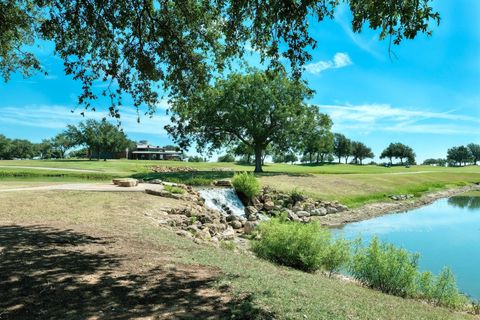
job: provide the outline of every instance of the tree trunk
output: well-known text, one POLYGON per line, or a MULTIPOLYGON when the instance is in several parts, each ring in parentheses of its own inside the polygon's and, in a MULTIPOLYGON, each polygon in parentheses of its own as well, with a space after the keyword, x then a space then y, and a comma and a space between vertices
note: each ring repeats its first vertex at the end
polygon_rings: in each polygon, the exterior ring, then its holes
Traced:
POLYGON ((348 156, 345 156, 345 164, 348 164, 348 156))
POLYGON ((338 162, 340 165, 341 161, 341 157, 338 157, 338 162))
POLYGON ((255 146, 255 171, 253 172, 263 172, 262 167, 262 150, 261 146, 255 146))

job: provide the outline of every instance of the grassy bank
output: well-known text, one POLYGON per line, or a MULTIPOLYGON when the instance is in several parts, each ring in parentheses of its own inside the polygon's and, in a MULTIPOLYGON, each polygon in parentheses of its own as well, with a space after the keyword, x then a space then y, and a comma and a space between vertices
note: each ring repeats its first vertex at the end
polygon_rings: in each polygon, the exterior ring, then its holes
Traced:
MULTIPOLYGON (((362 166, 338 164, 333 164, 316 166, 304 165, 269 164, 265 166, 265 173, 257 175, 263 185, 270 186, 285 191, 290 191, 295 188, 315 198, 327 200, 337 200, 351 207, 357 207, 367 203, 382 201, 389 201, 388 196, 394 194, 412 194, 419 196, 427 192, 433 191, 480 182, 480 167, 474 166, 458 168, 424 166, 400 167, 362 166)), ((19 161, 0 161, 0 181, 6 178, 36 179, 72 181, 82 180, 87 181, 97 181, 108 180, 114 177, 133 177, 143 179, 152 179, 157 178, 173 182, 197 185, 209 185, 212 181, 232 177, 235 171, 252 171, 254 167, 227 163, 187 163, 175 161, 145 161, 123 160, 97 161, 79 160, 23 160, 19 161), (151 171, 151 166, 170 166, 174 167, 187 166, 199 170, 192 172, 181 172, 155 173, 151 171), (58 171, 41 169, 41 167, 80 170, 95 170, 95 172, 58 171), (38 169, 13 168, 16 166, 25 166, 38 167, 38 169), (1 166, 12 166, 7 168, 1 166)))
MULTIPOLYGON (((14 224, 22 233, 17 238, 32 235, 36 240, 47 226, 55 228, 55 236, 43 237, 42 250, 46 250, 52 241, 55 246, 66 246, 71 242, 66 235, 81 233, 85 239, 93 239, 99 244, 102 262, 109 255, 117 254, 122 258, 119 263, 108 262, 105 267, 99 262, 86 264, 94 253, 91 245, 80 244, 70 252, 65 249, 61 251, 62 264, 46 264, 39 274, 37 269, 44 259, 51 259, 51 254, 42 255, 21 274, 12 265, 2 264, 2 276, 9 277, 14 275, 23 280, 38 273, 35 279, 39 286, 29 291, 30 282, 20 281, 12 283, 0 282, 0 292, 10 289, 11 294, 0 303, 3 308, 12 314, 24 308, 33 308, 40 303, 43 317, 48 317, 57 310, 58 301, 54 299, 58 293, 64 304, 71 306, 69 312, 79 311, 78 318, 104 310, 106 317, 127 318, 137 316, 152 317, 161 312, 176 312, 178 308, 199 308, 213 301, 211 290, 229 294, 242 303, 230 305, 230 314, 239 319, 268 319, 273 316, 278 319, 474 319, 469 316, 430 306, 417 301, 390 296, 343 281, 329 278, 320 274, 309 274, 263 261, 247 255, 196 244, 169 231, 161 229, 146 214, 153 214, 164 208, 178 205, 176 200, 160 198, 138 193, 133 194, 64 192, 24 192, 21 197, 13 193, 0 194, 0 228, 10 230, 14 224), (177 286, 165 280, 156 281, 154 270, 167 270, 162 272, 167 274, 172 270, 182 270, 177 286), (78 282, 70 283, 67 291, 63 292, 59 289, 64 278, 63 270, 73 270, 69 263, 76 265, 75 276, 79 277, 78 282), (211 270, 218 273, 211 282, 189 281, 193 271, 200 269, 204 272, 211 270), (88 289, 88 295, 84 296, 78 310, 74 310, 76 297, 69 301, 69 289, 73 295, 88 289), (119 270, 127 265, 129 273, 127 280, 117 281, 107 274, 118 276, 119 270), (59 275, 49 280, 50 285, 58 284, 57 289, 53 291, 41 281, 47 275, 59 275), (170 290, 160 295, 158 287, 144 292, 140 288, 164 285, 170 290), (21 295, 22 301, 35 301, 35 304, 12 305, 16 295, 21 295), (123 308, 120 297, 126 297, 125 304, 130 304, 130 308, 123 308), (102 271, 102 267, 109 271, 100 277, 94 276, 102 271), (200 299, 201 292, 210 292, 210 296, 200 299), (126 252, 116 252, 120 248, 134 248, 126 252), (148 277, 140 276, 144 269, 148 277)), ((5 247, 4 262, 12 257, 9 247, 5 247)))

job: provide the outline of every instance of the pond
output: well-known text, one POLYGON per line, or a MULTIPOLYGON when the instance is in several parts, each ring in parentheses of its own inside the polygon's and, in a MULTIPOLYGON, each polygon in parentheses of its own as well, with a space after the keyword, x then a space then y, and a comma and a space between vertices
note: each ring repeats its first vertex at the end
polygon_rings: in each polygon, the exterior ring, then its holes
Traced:
POLYGON ((448 199, 441 199, 427 206, 399 214, 389 214, 369 220, 347 224, 343 227, 335 230, 335 233, 343 235, 346 239, 354 239, 360 236, 367 243, 375 234, 382 240, 411 251, 420 253, 420 269, 429 270, 438 274, 444 266, 449 266, 452 270, 456 277, 458 285, 461 291, 475 298, 480 298, 480 196, 456 196, 448 199))

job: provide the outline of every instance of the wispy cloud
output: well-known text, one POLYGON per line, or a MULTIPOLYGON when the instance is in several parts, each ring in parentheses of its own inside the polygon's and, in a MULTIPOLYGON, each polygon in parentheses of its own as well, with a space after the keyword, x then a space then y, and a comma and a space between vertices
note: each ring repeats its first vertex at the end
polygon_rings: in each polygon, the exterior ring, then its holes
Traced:
POLYGON ((329 114, 334 122, 335 130, 352 130, 365 133, 382 131, 387 132, 421 133, 434 134, 461 134, 479 132, 480 119, 473 117, 453 113, 453 111, 445 112, 434 112, 408 108, 399 108, 393 107, 387 104, 374 104, 352 105, 347 104, 345 105, 319 105, 320 110, 329 114))
MULTIPOLYGON (((83 120, 91 118, 99 120, 106 116, 106 112, 96 111, 98 112, 86 111, 84 118, 80 114, 81 110, 77 110, 72 113, 72 107, 59 105, 29 105, 22 107, 6 107, 2 108, 2 117, 0 117, 0 127, 4 124, 53 129, 63 129, 69 124, 76 124, 83 120)), ((140 116, 140 123, 138 123, 138 116, 135 108, 131 108, 125 107, 121 112, 121 126, 127 134, 132 133, 155 134, 161 136, 166 136, 167 134, 163 128, 166 124, 170 123, 169 117, 160 113, 151 117, 145 116, 140 116)), ((9 132, 1 132, 5 135, 9 132)))
POLYGON ((345 33, 357 47, 373 56, 378 59, 382 59, 384 57, 380 53, 376 51, 373 45, 377 40, 379 36, 375 35, 366 41, 365 36, 353 32, 351 23, 349 22, 347 17, 348 9, 348 5, 344 5, 339 8, 336 15, 335 20, 338 23, 345 33))
POLYGON ((326 70, 330 69, 334 69, 346 67, 353 64, 351 59, 347 53, 337 52, 334 56, 332 60, 324 60, 313 63, 307 64, 305 67, 305 71, 312 74, 318 74, 326 70))

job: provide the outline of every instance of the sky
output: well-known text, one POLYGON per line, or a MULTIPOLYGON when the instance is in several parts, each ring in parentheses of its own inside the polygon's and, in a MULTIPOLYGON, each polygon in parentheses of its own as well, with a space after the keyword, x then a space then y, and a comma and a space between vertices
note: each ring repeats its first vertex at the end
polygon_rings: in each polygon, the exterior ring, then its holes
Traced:
MULTIPOLYGON (((336 14, 335 19, 311 24, 310 28, 313 36, 318 42, 316 49, 311 52, 313 59, 306 66, 303 77, 316 93, 309 103, 319 105, 320 111, 330 115, 334 123, 332 131, 342 133, 351 139, 361 141, 370 146, 377 157, 390 142, 401 142, 411 146, 417 154, 417 160, 445 157, 447 149, 456 145, 480 142, 480 18, 480 0, 434 0, 434 6, 441 16, 440 26, 434 26, 431 38, 421 34, 415 40, 404 40, 400 46, 393 46, 394 57, 388 54, 389 41, 378 41, 378 33, 365 27, 361 34, 354 34, 351 30, 351 15, 345 6, 340 7, 336 14)), ((8 83, 0 82, 0 133, 10 138, 21 138, 37 142, 61 132, 68 124, 75 124, 87 118, 102 119, 107 111, 86 112, 84 119, 75 104, 80 93, 80 84, 64 74, 62 61, 53 55, 52 44, 42 43, 37 53, 48 72, 48 76, 38 75, 25 79, 16 73, 8 83)), ((156 145, 170 145, 171 141, 163 127, 170 122, 166 112, 169 104, 161 100, 156 114, 151 118, 142 115, 139 123, 134 109, 126 105, 122 112, 122 127, 132 140, 147 140, 156 145)), ((258 55, 253 51, 249 59, 251 66, 259 65, 258 55)), ((102 82, 94 85, 101 88, 102 82)))

